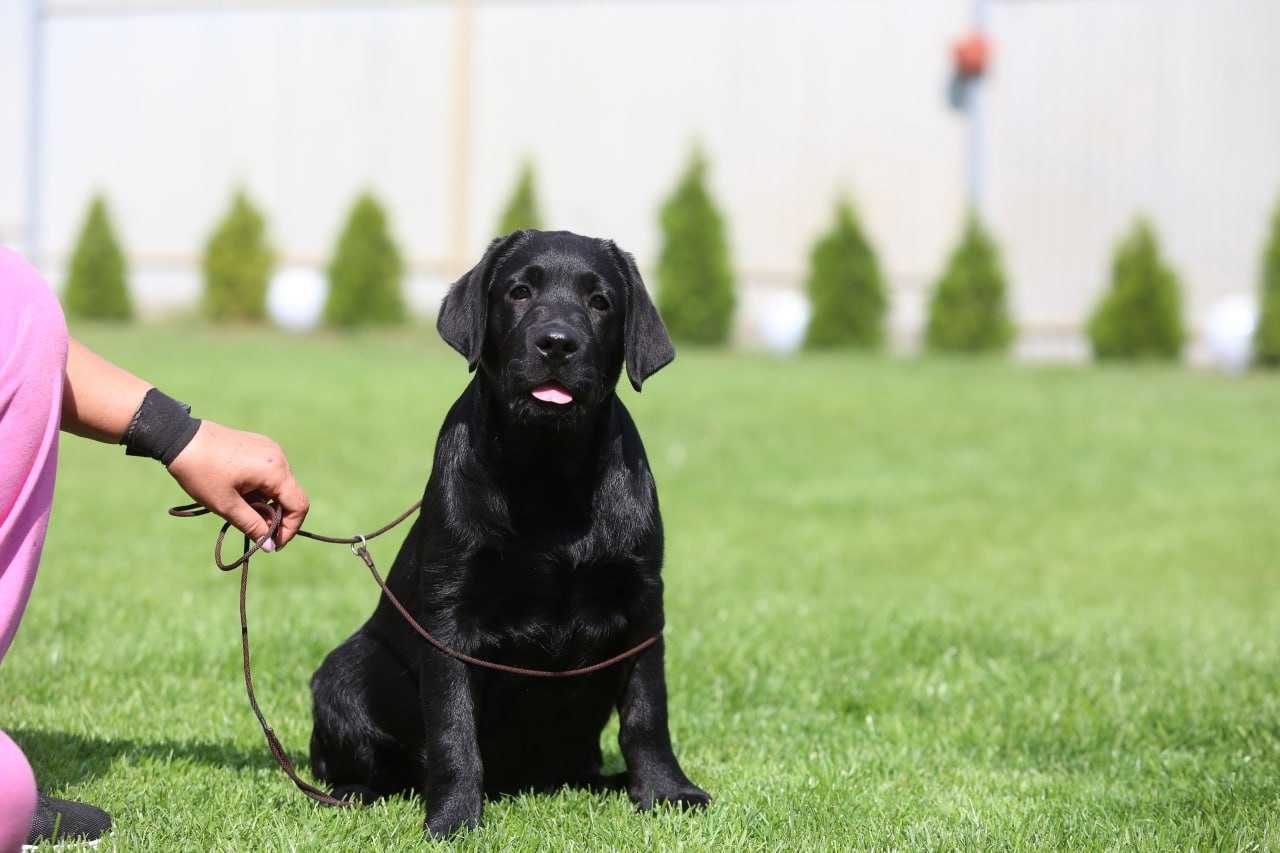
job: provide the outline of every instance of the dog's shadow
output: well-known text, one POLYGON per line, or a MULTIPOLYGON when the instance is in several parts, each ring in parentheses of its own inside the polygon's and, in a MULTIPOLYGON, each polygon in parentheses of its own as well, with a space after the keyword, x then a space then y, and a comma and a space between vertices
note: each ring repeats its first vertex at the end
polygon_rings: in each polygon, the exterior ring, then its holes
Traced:
POLYGON ((184 760, 212 767, 237 770, 246 769, 272 768, 276 766, 265 746, 256 750, 231 743, 194 740, 144 740, 129 738, 88 736, 47 729, 19 728, 7 732, 25 753, 35 773, 38 785, 44 791, 88 782, 108 773, 119 758, 151 758, 165 761, 184 760))
MULTIPOLYGON (((55 790, 88 782, 107 774, 118 759, 143 757, 166 761, 185 760, 210 767, 237 770, 276 769, 277 765, 264 744, 259 748, 248 748, 228 742, 192 740, 142 740, 131 738, 100 737, 34 728, 16 728, 6 732, 23 750, 32 766, 41 790, 55 790)), ((604 750, 604 773, 611 776, 623 773, 625 767, 620 752, 616 748, 604 750)), ((621 789, 616 783, 595 792, 610 793, 621 789)))

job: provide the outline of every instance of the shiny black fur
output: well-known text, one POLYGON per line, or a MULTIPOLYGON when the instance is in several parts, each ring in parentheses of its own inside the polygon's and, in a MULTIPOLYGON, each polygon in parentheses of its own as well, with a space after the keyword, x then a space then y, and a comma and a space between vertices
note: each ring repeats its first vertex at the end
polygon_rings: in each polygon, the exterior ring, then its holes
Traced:
MULTIPOLYGON (((422 510, 391 568, 388 585, 431 633, 454 648, 484 659, 530 668, 569 669, 604 660, 663 628, 662 580, 663 534, 655 488, 638 431, 614 390, 624 365, 635 388, 674 357, 674 351, 631 258, 611 243, 563 232, 523 231, 494 242, 478 265, 449 289, 437 327, 477 373, 448 413, 439 435, 422 510), (530 391, 552 381, 574 396, 567 407, 535 400, 530 391)), ((426 832, 439 837, 480 821, 483 797, 565 786, 625 789, 641 810, 662 802, 703 807, 710 798, 684 775, 671 748, 661 641, 631 660, 588 676, 553 680, 510 675, 466 665, 433 649, 415 635, 384 598, 370 619, 327 657, 313 678, 312 771, 340 795, 367 798, 414 791, 426 799, 426 832), (620 745, 627 771, 608 778, 601 773, 600 733, 615 707, 620 715, 620 745)))

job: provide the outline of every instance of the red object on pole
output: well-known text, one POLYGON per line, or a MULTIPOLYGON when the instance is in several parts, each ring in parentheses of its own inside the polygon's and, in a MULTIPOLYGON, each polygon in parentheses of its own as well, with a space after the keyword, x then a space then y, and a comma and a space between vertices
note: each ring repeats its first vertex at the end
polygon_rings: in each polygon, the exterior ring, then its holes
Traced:
POLYGON ((990 63, 991 51, 991 44, 987 37, 981 32, 974 32, 954 42, 952 47, 953 59, 956 73, 962 78, 969 79, 981 77, 986 71, 990 63))

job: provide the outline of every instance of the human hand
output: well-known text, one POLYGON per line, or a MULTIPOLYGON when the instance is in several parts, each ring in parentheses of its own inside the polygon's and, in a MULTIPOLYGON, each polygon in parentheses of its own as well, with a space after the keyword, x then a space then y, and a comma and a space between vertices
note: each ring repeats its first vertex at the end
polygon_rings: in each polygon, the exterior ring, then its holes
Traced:
POLYGON ((229 522, 255 542, 263 541, 270 529, 266 520, 246 502, 248 496, 276 500, 283 511, 283 518, 276 536, 263 542, 263 550, 270 552, 288 543, 300 528, 309 510, 309 499, 293 477, 283 450, 273 440, 261 435, 232 429, 204 419, 193 438, 168 467, 168 471, 190 496, 229 522))

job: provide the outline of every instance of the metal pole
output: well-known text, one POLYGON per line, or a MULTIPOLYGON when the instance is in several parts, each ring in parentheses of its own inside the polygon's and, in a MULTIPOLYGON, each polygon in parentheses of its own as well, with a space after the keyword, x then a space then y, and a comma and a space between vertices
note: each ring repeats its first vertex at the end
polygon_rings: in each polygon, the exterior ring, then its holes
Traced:
MULTIPOLYGON (((984 95, 983 76, 977 76, 968 81, 967 101, 969 116, 969 146, 968 169, 969 201, 971 212, 982 219, 984 211, 985 149, 984 118, 984 95)), ((985 36, 988 22, 988 0, 974 0, 973 15, 975 33, 985 36)))
POLYGON ((44 102, 44 64, 43 57, 44 17, 43 0, 29 0, 28 94, 25 161, 25 222, 24 248, 28 261, 34 266, 40 266, 42 249, 40 242, 42 222, 41 173, 42 141, 44 102))
POLYGON ((448 251, 449 275, 460 274, 467 269, 469 252, 468 233, 470 210, 470 184, 472 65, 473 9, 471 0, 456 0, 453 57, 452 161, 450 171, 450 214, 452 218, 448 251))

